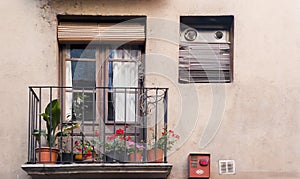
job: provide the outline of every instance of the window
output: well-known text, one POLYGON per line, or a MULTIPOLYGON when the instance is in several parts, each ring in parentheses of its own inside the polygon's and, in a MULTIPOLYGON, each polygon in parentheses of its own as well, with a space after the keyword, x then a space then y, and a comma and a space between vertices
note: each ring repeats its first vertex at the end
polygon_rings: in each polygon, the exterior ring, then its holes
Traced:
POLYGON ((137 93, 136 88, 140 87, 143 84, 139 84, 139 67, 141 63, 141 58, 142 54, 141 47, 130 46, 130 48, 126 48, 114 50, 109 51, 109 57, 106 64, 108 68, 106 72, 108 75, 108 111, 108 121, 122 122, 125 118, 127 122, 134 121, 135 117, 135 112, 136 106, 135 108, 137 98, 136 97, 137 93), (125 87, 127 90, 123 89, 113 90, 113 87, 125 87), (134 87, 135 89, 129 89, 134 87))
POLYGON ((233 16, 185 16, 180 18, 180 35, 179 58, 179 83, 225 83, 232 82, 233 78, 233 16))
POLYGON ((96 54, 96 49, 91 47, 87 47, 84 45, 68 45, 63 46, 63 61, 62 70, 64 73, 64 86, 73 87, 65 89, 65 95, 66 103, 65 101, 66 116, 75 120, 80 120, 89 121, 93 120, 94 116, 95 106, 93 106, 95 95, 93 91, 87 88, 96 87, 96 61, 97 63, 95 52, 96 54), (85 90, 81 89, 85 88, 85 90))
POLYGON ((95 19, 88 19, 87 22, 72 22, 63 20, 58 27, 58 39, 61 45, 61 77, 62 85, 71 87, 65 90, 65 112, 69 119, 73 119, 87 121, 92 121, 95 119, 104 119, 106 123, 114 122, 125 123, 135 122, 138 110, 132 110, 137 108, 139 91, 138 89, 143 86, 144 73, 143 68, 144 61, 143 56, 145 49, 145 18, 132 19, 124 17, 108 17, 106 18, 102 17, 96 21, 95 19))

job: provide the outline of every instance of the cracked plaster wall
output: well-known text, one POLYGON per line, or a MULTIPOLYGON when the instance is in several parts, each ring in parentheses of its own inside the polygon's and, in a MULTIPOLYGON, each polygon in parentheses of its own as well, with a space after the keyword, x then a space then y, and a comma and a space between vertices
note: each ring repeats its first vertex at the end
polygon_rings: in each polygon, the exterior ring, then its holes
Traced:
POLYGON ((56 36, 57 15, 147 15, 147 38, 146 51, 149 55, 147 59, 148 86, 163 86, 170 87, 169 110, 170 126, 180 131, 180 125, 182 121, 190 119, 194 115, 181 111, 184 99, 190 97, 187 91, 191 88, 196 101, 197 109, 197 116, 193 124, 187 124, 190 129, 188 134, 182 133, 183 139, 169 157, 169 162, 175 164, 169 179, 182 179, 187 177, 187 167, 186 158, 189 152, 210 152, 212 156, 211 166, 212 178, 217 179, 229 178, 244 179, 254 179, 258 178, 271 179, 276 178, 285 179, 289 178, 293 179, 300 178, 299 126, 300 91, 299 76, 300 57, 299 52, 300 45, 299 32, 299 2, 295 0, 283 1, 237 0, 233 1, 223 0, 191 0, 187 1, 181 0, 15 0, 7 1, 2 0, 0 4, 1 26, 0 32, 1 64, 0 92, 2 101, 1 106, 1 122, 3 127, 0 131, 1 151, 0 176, 7 179, 22 178, 26 179, 26 173, 21 170, 20 165, 27 160, 27 93, 29 85, 56 85, 58 80, 58 52, 56 36), (177 41, 179 15, 235 15, 234 82, 226 85, 209 85, 205 84, 187 85, 181 85, 177 83, 177 66, 178 48, 177 41), (222 123, 214 135, 213 139, 203 148, 199 148, 202 133, 209 122, 212 112, 222 113, 222 123), (236 159, 237 174, 232 176, 224 176, 218 175, 217 163, 219 159, 236 159), (221 98, 225 97, 225 105, 216 111, 212 111, 214 95, 221 98))

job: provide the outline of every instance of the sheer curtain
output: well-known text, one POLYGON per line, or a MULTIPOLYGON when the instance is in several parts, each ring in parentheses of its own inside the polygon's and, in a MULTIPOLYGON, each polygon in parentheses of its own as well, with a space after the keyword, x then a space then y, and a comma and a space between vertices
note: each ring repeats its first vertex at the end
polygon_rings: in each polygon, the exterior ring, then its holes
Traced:
MULTIPOLYGON (((67 118, 67 120, 71 120, 72 118, 72 104, 73 96, 72 92, 66 92, 65 95, 66 100, 65 101, 65 105, 67 106, 65 106, 67 118)), ((72 72, 71 61, 67 61, 66 64, 66 85, 67 87, 71 87, 73 86, 72 81, 72 72)))
MULTIPOLYGON (((140 57, 141 51, 139 50, 113 50, 113 55, 110 57, 113 59, 119 59, 119 61, 114 61, 112 67, 113 74, 112 77, 113 87, 125 87, 138 88, 138 64, 137 60, 141 58, 140 57)), ((116 91, 114 94, 115 122, 119 122, 124 121, 129 122, 135 120, 136 104, 138 100, 136 94, 136 89, 127 89, 125 90, 121 89, 116 91)))

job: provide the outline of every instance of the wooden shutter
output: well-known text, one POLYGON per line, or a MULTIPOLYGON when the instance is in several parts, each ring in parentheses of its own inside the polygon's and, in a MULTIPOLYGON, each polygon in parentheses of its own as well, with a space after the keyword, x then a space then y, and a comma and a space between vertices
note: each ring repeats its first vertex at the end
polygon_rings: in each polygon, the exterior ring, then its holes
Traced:
POLYGON ((78 23, 62 22, 58 27, 58 38, 59 42, 63 43, 74 42, 87 42, 91 41, 96 40, 103 42, 133 42, 131 41, 138 42, 145 42, 145 24, 129 23, 108 24, 88 23, 78 23))
POLYGON ((214 43, 192 42, 180 42, 179 59, 179 81, 185 83, 199 83, 203 82, 204 83, 208 82, 212 83, 219 82, 230 82, 231 80, 230 48, 230 43, 214 43))

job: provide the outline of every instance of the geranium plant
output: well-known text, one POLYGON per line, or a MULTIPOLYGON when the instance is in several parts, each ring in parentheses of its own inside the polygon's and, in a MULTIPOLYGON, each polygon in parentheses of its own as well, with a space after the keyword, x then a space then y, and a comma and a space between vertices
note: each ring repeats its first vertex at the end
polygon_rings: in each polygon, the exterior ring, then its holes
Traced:
POLYGON ((128 145, 127 148, 128 146, 127 150, 128 154, 135 153, 135 152, 138 153, 142 153, 145 148, 142 144, 136 143, 132 141, 128 141, 128 145))
POLYGON ((150 149, 160 149, 165 150, 165 147, 167 150, 171 150, 173 146, 180 138, 181 137, 172 130, 167 130, 163 128, 161 134, 161 136, 159 137, 155 135, 155 131, 151 128, 150 130, 152 131, 152 136, 149 142, 150 149))
MULTIPOLYGON (((76 140, 74 143, 74 148, 76 153, 83 154, 83 156, 85 159, 88 158, 96 157, 99 152, 98 150, 99 150, 103 143, 96 138, 90 139, 92 140, 88 140, 85 138, 81 138, 80 140, 76 140)), ((99 135, 98 131, 95 131, 95 136, 98 137, 99 135)))
POLYGON ((90 158, 94 155, 93 154, 95 155, 95 151, 94 147, 90 141, 84 140, 76 140, 75 143, 75 150, 79 153, 80 153, 84 154, 84 158, 90 158))
POLYGON ((107 139, 105 144, 105 148, 106 152, 116 151, 121 152, 125 151, 126 146, 126 142, 130 141, 131 139, 131 137, 129 136, 125 136, 124 133, 125 133, 123 129, 121 128, 120 128, 116 130, 116 131, 113 135, 109 136, 107 136, 107 139))

